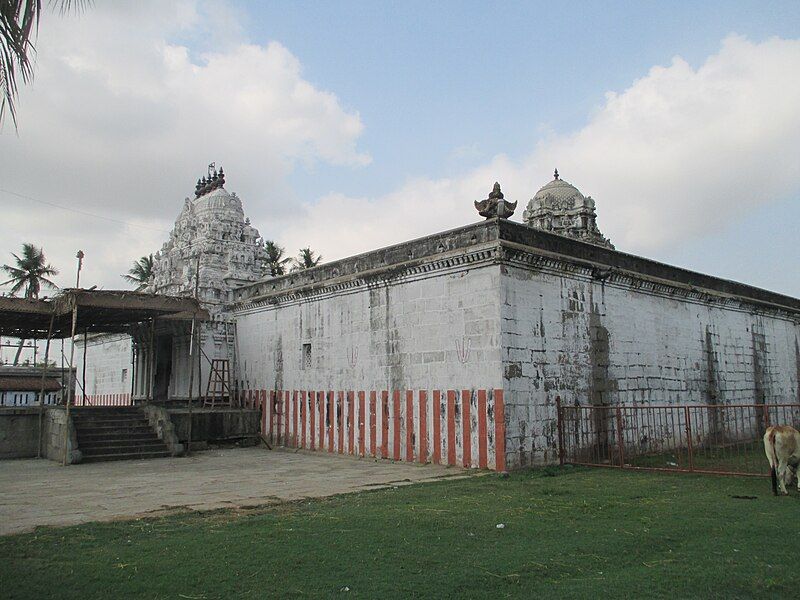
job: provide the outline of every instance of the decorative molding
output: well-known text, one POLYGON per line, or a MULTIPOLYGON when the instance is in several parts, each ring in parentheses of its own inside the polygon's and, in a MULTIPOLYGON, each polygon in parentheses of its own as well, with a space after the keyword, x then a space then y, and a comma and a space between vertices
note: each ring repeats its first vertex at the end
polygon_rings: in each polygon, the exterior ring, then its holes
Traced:
POLYGON ((276 280, 267 279, 237 290, 240 302, 230 309, 239 315, 263 310, 390 286, 494 264, 516 266, 557 276, 573 277, 590 283, 740 311, 776 315, 796 323, 800 321, 800 312, 791 304, 795 299, 689 271, 537 230, 511 221, 493 219, 465 228, 362 255, 313 269, 313 273, 288 275, 276 280), (718 289, 709 289, 696 283, 707 281, 718 289), (410 259, 394 263, 388 262, 400 255, 410 259), (645 272, 633 270, 640 262, 645 272), (447 248, 472 243, 452 251, 447 248), (783 298, 790 304, 780 304, 783 298))
POLYGON ((695 286, 672 282, 616 268, 600 269, 603 277, 598 279, 598 266, 591 263, 563 256, 544 254, 519 247, 510 247, 504 244, 503 261, 515 266, 556 276, 568 275, 589 282, 596 283, 600 279, 602 285, 672 299, 676 299, 706 306, 711 305, 717 307, 741 312, 767 314, 780 317, 793 322, 800 322, 798 315, 782 307, 768 304, 745 298, 699 288, 695 286))
MULTIPOLYGON (((234 306, 234 313, 245 314, 261 308, 295 303, 303 301, 316 300, 331 296, 358 292, 365 288, 369 289, 423 279, 484 264, 490 264, 499 258, 498 246, 478 248, 473 251, 426 261, 414 261, 371 270, 338 280, 332 278, 327 284, 323 282, 305 284, 297 287, 265 294, 250 301, 234 306)), ((263 283, 263 287, 270 286, 268 280, 263 283)))

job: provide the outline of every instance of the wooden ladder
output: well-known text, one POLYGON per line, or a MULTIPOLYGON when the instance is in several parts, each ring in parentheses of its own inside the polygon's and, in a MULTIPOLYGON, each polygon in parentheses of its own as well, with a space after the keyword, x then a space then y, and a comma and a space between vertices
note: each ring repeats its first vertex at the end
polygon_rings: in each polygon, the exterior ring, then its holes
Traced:
POLYGON ((206 394, 204 400, 204 406, 212 408, 216 406, 231 406, 231 399, 233 395, 231 390, 230 379, 230 368, 228 359, 213 359, 212 361, 206 394))

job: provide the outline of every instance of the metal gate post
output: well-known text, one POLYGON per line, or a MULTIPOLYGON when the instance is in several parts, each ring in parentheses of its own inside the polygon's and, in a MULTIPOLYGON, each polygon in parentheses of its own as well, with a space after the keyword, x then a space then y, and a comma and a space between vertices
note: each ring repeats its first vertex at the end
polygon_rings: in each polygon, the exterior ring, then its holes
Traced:
POLYGON ((618 450, 620 463, 620 467, 624 469, 625 468, 624 453, 624 446, 623 437, 622 422, 621 409, 617 405, 616 410, 617 434, 618 450))
POLYGON ((689 466, 689 470, 694 471, 693 456, 692 429, 691 424, 691 418, 690 413, 689 406, 684 406, 685 422, 685 428, 687 439, 687 446, 689 466))
POLYGON ((564 437, 563 408, 561 402, 560 396, 556 396, 557 420, 557 428, 559 451, 559 459, 560 465, 564 466, 565 460, 564 437))

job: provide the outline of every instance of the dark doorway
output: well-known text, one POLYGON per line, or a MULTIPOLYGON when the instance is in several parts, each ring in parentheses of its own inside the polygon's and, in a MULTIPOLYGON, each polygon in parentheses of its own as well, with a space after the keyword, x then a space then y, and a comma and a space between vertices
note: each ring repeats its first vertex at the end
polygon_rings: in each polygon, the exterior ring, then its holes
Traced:
POLYGON ((156 364, 153 399, 156 401, 165 401, 168 399, 169 385, 171 376, 172 360, 172 336, 167 335, 165 336, 158 336, 156 342, 157 349, 156 364))

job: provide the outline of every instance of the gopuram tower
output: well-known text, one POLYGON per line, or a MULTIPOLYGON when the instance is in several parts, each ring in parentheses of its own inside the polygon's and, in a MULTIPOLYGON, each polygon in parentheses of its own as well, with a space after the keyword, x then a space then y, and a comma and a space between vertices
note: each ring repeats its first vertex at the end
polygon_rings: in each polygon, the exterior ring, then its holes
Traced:
POLYGON ((225 189, 225 175, 221 167, 217 172, 212 162, 207 175, 197 181, 193 199, 186 198, 168 239, 153 257, 153 274, 145 292, 161 295, 196 297, 209 313, 212 320, 197 324, 196 337, 199 352, 191 341, 191 329, 186 322, 159 322, 151 332, 145 325, 132 332, 135 371, 134 398, 150 398, 158 401, 177 400, 201 396, 207 402, 210 395, 227 404, 239 385, 236 380, 237 360, 235 321, 225 308, 232 302, 232 290, 239 286, 256 281, 260 276, 265 254, 263 240, 244 214, 241 199, 225 189))
POLYGON ((245 217, 241 201, 235 193, 229 193, 225 188, 225 176, 222 168, 217 171, 211 164, 208 176, 198 180, 193 199, 186 198, 169 238, 154 256, 154 276, 146 291, 156 294, 194 296, 196 285, 198 290, 197 297, 214 316, 220 315, 225 304, 231 299, 230 292, 234 287, 255 281, 261 276, 261 266, 265 257, 263 242, 258 232, 245 217))

